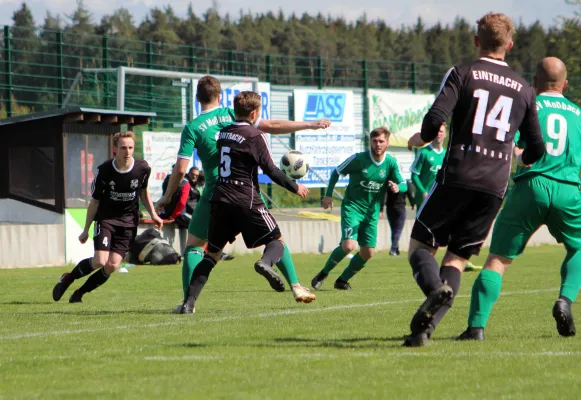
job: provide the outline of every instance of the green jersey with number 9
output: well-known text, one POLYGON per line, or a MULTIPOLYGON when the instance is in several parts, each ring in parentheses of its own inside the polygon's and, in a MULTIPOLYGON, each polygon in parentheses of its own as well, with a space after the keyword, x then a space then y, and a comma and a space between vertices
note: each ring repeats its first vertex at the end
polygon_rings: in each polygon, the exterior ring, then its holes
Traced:
MULTIPOLYGON (((519 167, 514 177, 515 182, 524 178, 540 175, 559 181, 577 184, 581 183, 580 175, 581 159, 581 112, 580 108, 560 94, 556 93, 544 93, 536 96, 536 101, 539 120, 546 148, 545 154, 529 168, 519 167)), ((516 146, 526 148, 525 142, 519 141, 516 146)))

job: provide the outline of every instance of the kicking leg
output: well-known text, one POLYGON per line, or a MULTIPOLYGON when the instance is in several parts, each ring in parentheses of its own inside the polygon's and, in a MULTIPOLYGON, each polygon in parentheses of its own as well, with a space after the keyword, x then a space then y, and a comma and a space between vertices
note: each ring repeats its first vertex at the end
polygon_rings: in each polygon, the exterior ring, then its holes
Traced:
POLYGON ((280 261, 285 250, 284 243, 276 238, 265 245, 265 247, 262 258, 255 263, 254 267, 256 272, 266 278, 272 289, 278 292, 283 292, 285 289, 284 283, 278 274, 274 270, 272 266, 280 261))

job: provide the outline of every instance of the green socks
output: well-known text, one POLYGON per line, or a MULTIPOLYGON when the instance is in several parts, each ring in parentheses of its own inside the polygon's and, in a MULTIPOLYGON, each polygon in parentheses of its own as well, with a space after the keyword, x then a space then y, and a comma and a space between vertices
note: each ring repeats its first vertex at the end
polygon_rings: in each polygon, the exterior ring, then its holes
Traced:
POLYGON ((293 285, 299 283, 294 264, 292 258, 291 254, 286 244, 283 241, 284 247, 284 251, 281 260, 276 264, 279 269, 289 284, 289 285, 293 285))
POLYGON ((328 275, 338 263, 342 261, 346 256, 346 255, 341 246, 338 246, 338 247, 334 249, 327 261, 322 271, 323 272, 328 275))
POLYGON ((560 296, 565 297, 574 302, 581 287, 581 251, 574 251, 572 250, 567 252, 567 255, 561 267, 561 283, 560 296))
POLYGON ((338 279, 344 281, 348 281, 358 272, 364 267, 367 261, 362 258, 358 252, 351 260, 349 264, 338 279))
POLYGON ((502 275, 494 271, 485 269, 481 271, 473 286, 472 291, 468 321, 468 326, 472 328, 485 328, 487 322, 494 304, 498 299, 500 295, 502 283, 502 275))
POLYGON ((192 275, 195 268, 198 264, 204 257, 204 250, 198 247, 191 246, 187 246, 185 250, 182 268, 182 281, 184 296, 184 302, 188 296, 188 291, 192 275))

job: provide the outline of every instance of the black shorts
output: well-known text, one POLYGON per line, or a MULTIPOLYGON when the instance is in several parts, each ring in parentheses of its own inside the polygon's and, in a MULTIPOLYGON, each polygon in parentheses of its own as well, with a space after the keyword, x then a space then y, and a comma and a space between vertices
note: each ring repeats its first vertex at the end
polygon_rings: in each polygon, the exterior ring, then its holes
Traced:
POLYGON ((251 209, 220 202, 211 202, 210 220, 208 234, 208 247, 210 252, 215 253, 221 251, 227 243, 233 243, 237 235, 241 233, 244 241, 247 248, 253 248, 261 246, 281 237, 281 232, 273 216, 264 207, 251 209))
POLYGON ((94 247, 95 251, 108 251, 116 253, 124 257, 130 249, 137 234, 137 227, 125 227, 119 226, 103 221, 98 222, 94 221, 94 247))
POLYGON ((434 184, 427 198, 419 209, 411 234, 411 238, 435 248, 447 246, 449 251, 463 258, 468 259, 473 255, 478 255, 481 248, 501 207, 502 200, 496 196, 478 191, 434 184))

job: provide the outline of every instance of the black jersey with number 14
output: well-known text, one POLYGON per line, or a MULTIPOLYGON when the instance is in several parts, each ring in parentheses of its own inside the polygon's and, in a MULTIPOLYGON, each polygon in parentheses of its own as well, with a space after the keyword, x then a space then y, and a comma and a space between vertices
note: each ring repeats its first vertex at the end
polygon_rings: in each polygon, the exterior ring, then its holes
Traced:
POLYGON ((440 124, 452 113, 449 142, 447 154, 437 179, 439 185, 460 187, 485 192, 502 198, 506 191, 510 174, 515 133, 519 130, 523 138, 530 147, 523 157, 524 162, 532 163, 541 156, 542 136, 538 120, 534 90, 522 77, 511 69, 505 62, 487 58, 482 58, 473 62, 453 67, 445 77, 439 93, 422 126, 422 139, 427 142, 434 139, 440 124))

